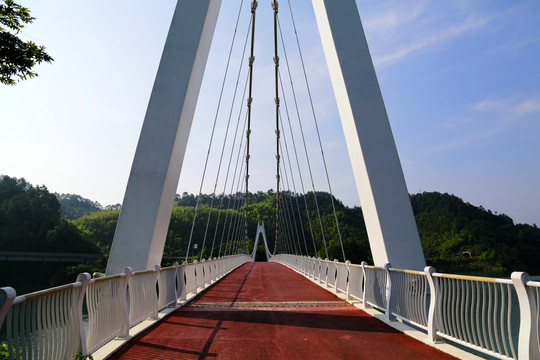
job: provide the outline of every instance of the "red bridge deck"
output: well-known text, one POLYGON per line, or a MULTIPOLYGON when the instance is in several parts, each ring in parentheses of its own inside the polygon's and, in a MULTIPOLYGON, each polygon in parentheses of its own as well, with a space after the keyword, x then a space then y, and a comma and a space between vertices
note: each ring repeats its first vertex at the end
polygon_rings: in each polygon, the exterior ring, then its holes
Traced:
POLYGON ((190 304, 174 312, 154 327, 138 336, 117 352, 111 359, 334 359, 415 359, 450 359, 454 358, 419 342, 397 331, 316 285, 297 273, 278 263, 248 263, 233 272, 190 304))

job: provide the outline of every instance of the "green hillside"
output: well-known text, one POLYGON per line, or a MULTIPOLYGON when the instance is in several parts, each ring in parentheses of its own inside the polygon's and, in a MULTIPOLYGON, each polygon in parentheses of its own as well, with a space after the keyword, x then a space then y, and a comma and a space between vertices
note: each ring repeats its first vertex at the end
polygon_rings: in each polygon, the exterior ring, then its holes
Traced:
MULTIPOLYGON (((24 180, 2 176, 0 180, 0 251, 74 252, 103 254, 104 258, 91 265, 34 263, 30 267, 24 263, 0 264, 0 286, 26 281, 33 276, 40 284, 53 285, 73 280, 78 271, 103 271, 120 212, 119 205, 103 208, 99 203, 71 194, 51 194, 45 186, 33 186, 24 180)), ((540 264, 534 259, 540 250, 540 231, 535 225, 515 224, 510 217, 470 204, 453 195, 434 192, 424 192, 410 197, 427 263, 442 272, 487 274, 506 276, 515 270, 527 271, 533 275, 540 274, 540 264)), ((322 239, 324 233, 329 259, 343 259, 329 193, 319 192, 317 198, 321 219, 315 210, 315 198, 312 192, 304 196, 282 192, 282 207, 295 215, 287 217, 294 236, 300 238, 295 251, 312 255, 317 251, 318 256, 325 259, 326 253, 322 239)), ((201 197, 192 237, 190 259, 228 254, 230 248, 226 249, 227 239, 232 237, 227 231, 223 231, 223 222, 239 219, 243 210, 224 210, 236 201, 242 203, 244 194, 238 194, 237 201, 234 195, 215 198, 211 209, 212 197, 206 194, 201 197)), ((162 265, 184 260, 191 231, 197 197, 191 194, 185 193, 176 197, 169 226, 162 265)), ((345 207, 339 199, 334 200, 347 260, 357 264, 364 260, 372 263, 361 207, 345 207)), ((254 237, 258 221, 264 221, 270 251, 274 252, 276 195, 272 190, 250 194, 249 234, 254 237)), ((278 251, 285 247, 278 246, 278 251)), ((251 247, 254 239, 250 239, 251 247)))

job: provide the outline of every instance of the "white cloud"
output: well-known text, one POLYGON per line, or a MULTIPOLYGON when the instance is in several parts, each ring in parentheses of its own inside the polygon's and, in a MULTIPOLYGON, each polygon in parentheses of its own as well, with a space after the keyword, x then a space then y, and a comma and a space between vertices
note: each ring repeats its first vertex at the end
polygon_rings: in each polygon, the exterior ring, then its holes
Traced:
POLYGON ((520 120, 535 119, 529 115, 540 114, 540 95, 536 94, 528 97, 520 96, 515 96, 499 99, 485 99, 474 104, 469 108, 473 110, 473 117, 462 118, 454 122, 446 122, 441 125, 441 128, 456 132, 467 129, 462 137, 444 144, 437 146, 433 151, 441 151, 456 148, 494 136, 503 132, 513 123, 520 120), (489 113, 488 118, 483 118, 482 113, 489 113), (474 119, 476 123, 474 126, 470 121, 474 119))
POLYGON ((403 26, 416 20, 425 13, 428 1, 422 1, 416 4, 405 3, 399 2, 388 4, 389 10, 382 14, 376 14, 376 16, 371 17, 364 23, 364 27, 369 31, 383 33, 383 34, 394 33, 403 26), (403 8, 399 7, 401 6, 406 6, 403 8))
MULTIPOLYGON (((425 48, 461 35, 465 33, 484 26, 489 22, 489 18, 476 19, 473 17, 469 17, 465 22, 460 24, 451 26, 445 29, 437 31, 429 35, 425 35, 412 41, 411 43, 400 46, 389 53, 374 56, 374 61, 375 65, 379 65, 383 64, 396 62, 408 56, 413 53, 425 48)), ((431 33, 431 31, 426 29, 425 34, 431 33)))
POLYGON ((471 109, 481 112, 495 112, 503 116, 508 120, 511 120, 523 116, 540 112, 540 95, 533 95, 527 98, 519 97, 512 97, 501 99, 485 99, 473 105, 471 109))
POLYGON ((537 98, 531 98, 524 101, 514 106, 514 107, 513 111, 517 114, 525 115, 526 114, 531 114, 535 113, 540 112, 540 97, 535 97, 537 98))

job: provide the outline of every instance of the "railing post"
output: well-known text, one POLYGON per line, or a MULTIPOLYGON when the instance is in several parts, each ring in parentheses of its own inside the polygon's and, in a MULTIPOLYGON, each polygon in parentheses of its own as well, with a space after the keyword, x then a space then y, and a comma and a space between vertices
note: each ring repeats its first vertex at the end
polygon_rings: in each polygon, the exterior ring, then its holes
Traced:
POLYGON ((362 261, 361 263, 363 278, 363 288, 364 286, 362 298, 363 309, 367 309, 371 307, 366 303, 367 283, 367 278, 366 269, 367 263, 366 261, 362 261))
MULTIPOLYGON (((160 271, 161 271, 161 267, 160 265, 156 265, 154 266, 155 274, 153 284, 153 291, 156 291, 158 279, 160 271)), ((154 313, 152 317, 151 318, 155 320, 158 318, 159 310, 158 296, 157 291, 156 293, 154 309, 154 313)))
POLYGON ((520 324, 518 340, 518 360, 527 360, 540 359, 538 344, 538 329, 535 322, 537 316, 536 311, 536 303, 534 294, 532 289, 526 285, 529 280, 529 275, 524 272, 514 272, 510 275, 517 294, 520 311, 520 324))
POLYGON ((349 287, 351 279, 350 274, 350 268, 351 262, 348 260, 346 260, 345 264, 347 269, 346 278, 347 279, 346 284, 346 299, 349 300, 350 300, 350 292, 349 287))
POLYGON ((384 266, 385 274, 387 279, 386 294, 386 320, 389 321, 395 320, 395 318, 392 314, 392 283, 390 271, 391 264, 389 263, 385 263, 384 266))
POLYGON ((124 270, 125 275, 125 280, 121 295, 122 299, 122 303, 124 304, 124 325, 122 330, 118 336, 122 338, 126 338, 129 337, 130 322, 129 319, 129 305, 127 300, 128 288, 129 280, 132 275, 133 271, 131 267, 126 267, 124 270))
POLYGON ((435 272, 435 268, 431 266, 425 266, 424 271, 425 275, 428 282, 430 294, 430 300, 428 314, 428 321, 427 325, 428 329, 428 340, 434 343, 440 340, 440 337, 436 334, 438 330, 438 325, 437 318, 439 315, 438 313, 440 309, 439 304, 441 296, 440 291, 434 280, 433 275, 435 272))
POLYGON ((4 288, 0 288, 0 330, 2 327, 2 325, 5 318, 16 296, 16 290, 10 287, 2 287, 4 288))
MULTIPOLYGON (((80 292, 77 304, 77 315, 79 323, 79 335, 81 347, 81 354, 88 355, 87 342, 86 336, 83 324, 83 304, 85 297, 86 292, 92 276, 88 273, 82 273, 77 276, 76 281, 81 283, 81 292, 80 292)), ((1 322, 0 325, 1 328, 1 322)))
POLYGON ((329 267, 328 265, 329 263, 329 259, 327 258, 325 258, 326 269, 325 272, 325 287, 328 288, 328 271, 329 267))
POLYGON ((339 278, 338 265, 338 260, 336 259, 334 259, 334 272, 333 277, 334 287, 334 291, 337 295, 338 293, 338 282, 339 278))
POLYGON ((175 271, 173 279, 173 283, 172 285, 174 289, 175 297, 175 299, 173 307, 175 307, 176 308, 178 304, 177 303, 178 296, 177 281, 178 266, 179 266, 178 262, 176 262, 172 264, 175 268, 175 271))
POLYGON ((186 289, 185 274, 185 270, 187 263, 188 262, 184 260, 181 266, 178 267, 176 273, 175 278, 176 276, 176 284, 177 292, 176 297, 177 301, 180 300, 182 301, 186 299, 187 294, 186 289))

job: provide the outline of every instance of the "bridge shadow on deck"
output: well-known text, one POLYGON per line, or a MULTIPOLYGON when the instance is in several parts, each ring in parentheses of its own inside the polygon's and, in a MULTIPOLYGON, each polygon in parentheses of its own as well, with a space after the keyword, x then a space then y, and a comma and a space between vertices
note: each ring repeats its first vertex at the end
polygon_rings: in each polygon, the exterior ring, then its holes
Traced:
POLYGON ((338 359, 449 359, 453 358, 406 336, 345 302, 291 270, 277 263, 250 263, 239 268, 199 297, 188 306, 174 312, 154 327, 135 338, 114 355, 112 359, 338 359))

